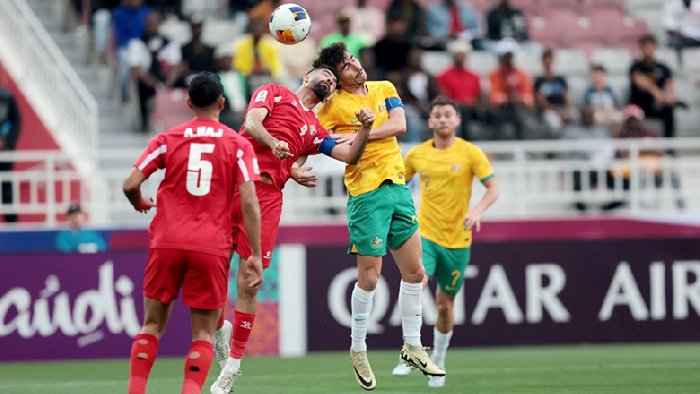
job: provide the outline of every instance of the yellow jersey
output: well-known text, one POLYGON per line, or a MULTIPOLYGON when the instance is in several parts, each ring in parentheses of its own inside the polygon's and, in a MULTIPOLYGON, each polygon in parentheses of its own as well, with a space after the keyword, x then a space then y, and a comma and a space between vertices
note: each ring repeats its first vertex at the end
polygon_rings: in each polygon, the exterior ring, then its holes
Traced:
POLYGON ((473 178, 476 177, 483 182, 491 178, 494 174, 486 155, 475 145, 457 137, 452 145, 444 150, 435 148, 431 139, 413 148, 407 153, 405 161, 407 181, 411 179, 416 172, 420 177, 421 202, 418 216, 421 236, 446 248, 463 248, 471 246, 471 232, 464 229, 463 221, 468 212, 472 191, 473 178))
MULTIPOLYGON (((366 82, 368 94, 365 96, 353 94, 343 90, 338 90, 318 109, 317 116, 323 126, 330 132, 336 134, 356 133, 360 127, 360 123, 355 116, 355 112, 363 108, 369 108, 374 112, 375 118, 374 128, 379 127, 389 119, 389 112, 394 108, 403 106, 393 84, 387 81, 366 82)), ((357 165, 347 165, 345 172, 345 184, 350 195, 355 197, 378 188, 387 179, 397 184, 405 184, 405 169, 401 151, 396 136, 379 140, 369 141, 362 157, 357 165)))

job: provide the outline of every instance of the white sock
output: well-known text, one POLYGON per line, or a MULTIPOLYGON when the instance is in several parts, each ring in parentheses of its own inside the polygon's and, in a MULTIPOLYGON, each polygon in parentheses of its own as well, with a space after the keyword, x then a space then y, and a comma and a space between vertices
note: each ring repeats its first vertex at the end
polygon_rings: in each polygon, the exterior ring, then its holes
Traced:
POLYGON ((352 292, 351 301, 351 312, 352 316, 351 329, 351 336, 352 340, 351 345, 351 350, 356 352, 367 350, 366 339, 368 324, 368 318, 372 309, 373 298, 376 291, 366 291, 360 288, 357 283, 356 283, 352 292))
POLYGON ((230 357, 228 359, 225 367, 233 367, 237 370, 240 370, 241 360, 242 359, 237 359, 230 357))
POLYGON ((399 301, 402 319, 402 325, 403 335, 406 343, 413 346, 421 346, 420 333, 422 322, 422 283, 409 283, 402 280, 400 286, 399 301))
POLYGON ((442 368, 444 368, 445 364, 446 352, 448 348, 450 340, 453 334, 453 330, 447 333, 441 333, 435 326, 434 331, 434 339, 432 356, 431 357, 436 364, 442 368))

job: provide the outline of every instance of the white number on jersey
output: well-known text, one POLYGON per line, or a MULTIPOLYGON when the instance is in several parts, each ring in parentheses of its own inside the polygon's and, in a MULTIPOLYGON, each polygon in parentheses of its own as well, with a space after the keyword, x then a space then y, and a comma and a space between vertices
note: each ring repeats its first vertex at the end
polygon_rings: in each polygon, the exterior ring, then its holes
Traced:
POLYGON ((215 144, 209 144, 191 143, 187 171, 186 187, 188 192, 194 196, 206 196, 210 191, 213 168, 212 162, 202 159, 202 153, 210 154, 214 152, 215 144))
POLYGON ((308 129, 308 125, 305 124, 300 130, 300 134, 302 137, 306 135, 308 129))

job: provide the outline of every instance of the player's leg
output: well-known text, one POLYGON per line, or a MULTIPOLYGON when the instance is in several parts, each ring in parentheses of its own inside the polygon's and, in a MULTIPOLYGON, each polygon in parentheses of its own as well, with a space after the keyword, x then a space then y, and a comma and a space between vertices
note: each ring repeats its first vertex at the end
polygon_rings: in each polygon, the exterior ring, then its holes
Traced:
POLYGON ((182 283, 182 273, 184 269, 184 256, 181 251, 170 249, 150 249, 144 279, 144 321, 140 334, 133 339, 130 355, 130 372, 128 394, 140 394, 145 393, 149 375, 156 358, 158 345, 169 319, 172 308, 172 300, 176 298, 182 283))
MULTIPOLYGON (((436 292, 436 298, 438 313, 436 324, 434 328, 434 337, 432 359, 441 369, 445 370, 447 350, 453 333, 454 323, 454 302, 456 294, 460 291, 463 283, 463 275, 470 259, 470 248, 446 248, 433 243, 430 247, 434 248, 439 257, 435 275, 438 285, 436 292)), ((445 385, 446 377, 429 377, 428 386, 433 387, 441 387, 445 385)))
POLYGON ((357 382, 364 390, 373 390, 376 386, 376 379, 368 360, 366 340, 368 321, 372 308, 375 289, 381 274, 382 262, 382 257, 386 252, 386 242, 391 212, 391 202, 388 198, 388 185, 383 185, 373 191, 348 199, 348 224, 351 241, 351 245, 348 252, 357 255, 358 275, 358 281, 355 285, 351 297, 351 343, 350 356, 357 382))
POLYGON ((422 285, 425 273, 421 260, 421 241, 418 232, 417 218, 409 190, 405 185, 391 185, 391 198, 394 211, 392 216, 388 238, 388 245, 400 270, 402 279, 400 284, 399 301, 402 319, 402 327, 405 343, 401 352, 400 359, 406 363, 421 370, 424 374, 432 376, 444 376, 444 371, 436 366, 423 348, 420 338, 420 332, 422 325, 422 285))
POLYGON ((192 309, 192 341, 185 362, 182 393, 200 393, 209 371, 214 354, 213 339, 219 317, 219 312, 225 304, 228 284, 229 256, 219 256, 196 252, 188 252, 187 258, 188 268, 184 275, 183 287, 183 303, 192 309))
MULTIPOLYGON (((422 287, 425 288, 428 286, 428 280, 435 275, 438 258, 435 249, 430 247, 433 242, 421 237, 422 263, 425 273, 423 280, 422 287)), ((406 365, 401 359, 398 364, 394 368, 392 372, 393 376, 408 376, 412 370, 412 366, 406 365)))
POLYGON ((191 312, 192 334, 192 342, 185 361, 182 394, 199 394, 206 379, 214 357, 213 340, 213 335, 218 321, 219 309, 205 309, 193 308, 191 312))

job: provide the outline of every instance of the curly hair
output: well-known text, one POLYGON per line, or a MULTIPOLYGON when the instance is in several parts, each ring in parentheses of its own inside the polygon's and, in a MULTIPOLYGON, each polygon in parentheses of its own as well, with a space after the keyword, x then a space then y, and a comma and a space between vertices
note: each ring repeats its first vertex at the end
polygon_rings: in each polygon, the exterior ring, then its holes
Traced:
POLYGON ((317 57, 314 61, 312 66, 315 68, 320 67, 324 65, 329 66, 334 69, 344 60, 347 49, 343 42, 335 42, 329 46, 322 49, 317 57))

